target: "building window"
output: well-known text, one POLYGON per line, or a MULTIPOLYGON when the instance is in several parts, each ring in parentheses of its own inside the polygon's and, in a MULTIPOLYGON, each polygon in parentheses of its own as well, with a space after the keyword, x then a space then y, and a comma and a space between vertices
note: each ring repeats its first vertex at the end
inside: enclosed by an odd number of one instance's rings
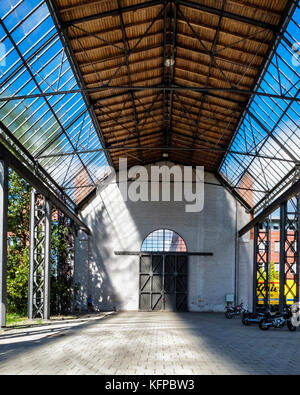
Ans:
POLYGON ((280 241, 275 241, 274 244, 274 251, 276 252, 280 252, 280 241))
POLYGON ((146 252, 186 252, 187 250, 186 245, 183 239, 175 232, 171 230, 165 229, 159 229, 149 234, 143 242, 142 246, 141 251, 146 252))

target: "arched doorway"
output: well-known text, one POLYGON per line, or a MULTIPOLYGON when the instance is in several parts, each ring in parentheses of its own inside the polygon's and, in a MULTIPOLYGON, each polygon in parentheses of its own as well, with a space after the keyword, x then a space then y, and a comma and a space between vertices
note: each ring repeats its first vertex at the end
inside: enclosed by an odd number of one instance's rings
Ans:
POLYGON ((149 234, 142 243, 140 259, 140 280, 139 309, 143 311, 159 311, 163 310, 174 311, 187 311, 188 263, 188 258, 186 245, 182 237, 172 230, 166 229, 159 229, 149 234))

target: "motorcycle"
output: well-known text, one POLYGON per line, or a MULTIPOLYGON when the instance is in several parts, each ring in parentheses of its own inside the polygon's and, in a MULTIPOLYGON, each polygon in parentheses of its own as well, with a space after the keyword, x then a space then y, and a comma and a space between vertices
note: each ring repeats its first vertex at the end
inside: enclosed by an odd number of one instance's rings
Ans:
POLYGON ((261 320, 265 317, 265 313, 263 312, 259 312, 255 313, 253 312, 249 312, 247 309, 242 315, 242 322, 245 326, 249 326, 252 324, 259 324, 261 320))
POLYGON ((265 312, 265 316, 264 317, 259 323, 259 328, 262 330, 267 330, 271 327, 278 328, 282 328, 287 324, 288 329, 292 332, 296 330, 296 326, 293 325, 292 320, 292 312, 290 308, 289 307, 284 309, 282 313, 277 311, 278 312, 273 312, 269 309, 265 312))
POLYGON ((229 305, 228 305, 224 308, 226 308, 225 317, 228 319, 230 319, 234 316, 242 315, 245 311, 245 310, 243 307, 243 302, 239 303, 241 304, 235 306, 229 305))

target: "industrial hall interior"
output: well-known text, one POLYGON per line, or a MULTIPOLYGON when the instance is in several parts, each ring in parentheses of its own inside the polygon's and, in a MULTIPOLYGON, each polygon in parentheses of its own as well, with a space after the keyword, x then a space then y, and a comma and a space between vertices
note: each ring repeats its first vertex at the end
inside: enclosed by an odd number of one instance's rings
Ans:
POLYGON ((296 0, 8 0, 0 2, 0 373, 73 373, 122 374, 277 373, 300 373, 299 291, 300 285, 300 2, 296 0), (277 363, 281 352, 285 355, 282 364, 277 363), (250 349, 253 359, 246 358, 250 349))

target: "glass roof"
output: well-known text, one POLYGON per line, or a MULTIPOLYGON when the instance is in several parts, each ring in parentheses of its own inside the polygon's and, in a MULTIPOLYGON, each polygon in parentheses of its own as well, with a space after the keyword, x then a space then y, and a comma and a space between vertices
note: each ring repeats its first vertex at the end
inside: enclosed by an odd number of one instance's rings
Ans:
POLYGON ((66 192, 74 202, 79 203, 93 187, 108 171, 106 156, 101 150, 101 144, 82 95, 45 1, 31 0, 7 0, 0 3, 0 119, 29 152, 66 192), (9 101, 3 99, 18 95, 18 99, 9 101), (82 152, 88 149, 89 153, 78 154, 73 151, 78 151, 82 152), (66 92, 58 95, 57 92, 66 92), (54 95, 48 94, 55 91, 54 95))
POLYGON ((263 208, 258 203, 268 195, 271 190, 295 168, 295 163, 300 161, 300 133, 299 129, 300 113, 299 93, 300 83, 300 32, 300 9, 298 4, 295 10, 283 36, 280 40, 262 79, 259 83, 257 91, 259 94, 255 95, 249 105, 239 126, 228 153, 225 157, 220 168, 221 173, 252 208, 257 206, 257 211, 263 208))
MULTIPOLYGON (((66 192, 75 203, 79 203, 109 171, 108 163, 86 104, 45 1, 31 0, 7 0, 0 2, 0 119, 28 151, 66 192)), ((280 181, 290 174, 296 162, 300 162, 299 104, 300 48, 300 9, 298 5, 279 43, 275 43, 276 49, 258 85, 258 95, 254 95, 240 123, 230 147, 220 167, 219 171, 251 207, 258 207, 261 200, 265 198, 280 181)))

